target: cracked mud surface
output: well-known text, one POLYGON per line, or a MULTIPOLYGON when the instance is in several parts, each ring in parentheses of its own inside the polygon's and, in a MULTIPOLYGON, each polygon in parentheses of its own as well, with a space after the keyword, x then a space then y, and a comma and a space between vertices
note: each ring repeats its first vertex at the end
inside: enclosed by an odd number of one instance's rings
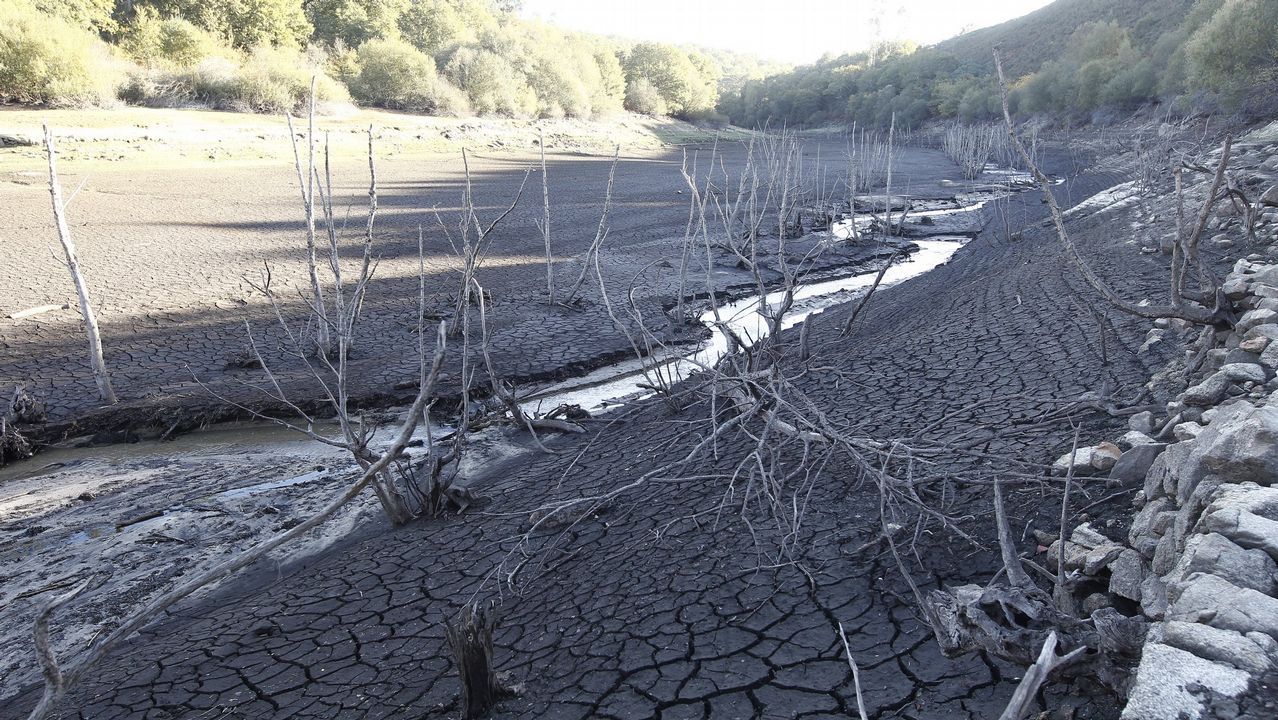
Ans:
MULTIPOLYGON (((736 512, 714 515, 727 489, 715 476, 731 471, 734 440, 726 441, 719 462, 698 465, 699 479, 648 483, 573 526, 542 531, 529 558, 515 552, 532 508, 613 488, 685 453, 705 427, 705 409, 693 406, 676 415, 654 401, 628 411, 593 438, 555 441, 563 455, 540 457, 480 489, 489 501, 476 513, 404 527, 279 573, 258 573, 209 600, 184 606, 113 656, 63 704, 62 717, 456 717, 457 688, 441 623, 471 598, 498 598, 496 578, 506 581, 495 640, 496 664, 523 692, 500 706, 497 718, 846 717, 856 699, 836 624, 846 627, 870 717, 988 717, 1003 709, 1019 670, 973 656, 946 660, 912 612, 894 564, 869 542, 878 531, 877 493, 834 471, 813 488, 799 541, 810 575, 761 555, 770 531, 757 525, 758 542, 736 512)), ((987 231, 966 246, 952 263, 877 296, 854 336, 842 341, 831 332, 842 312, 818 319, 820 356, 829 370, 806 375, 802 388, 855 434, 904 438, 929 427, 936 436, 966 433, 974 421, 1016 424, 1102 383, 1131 389, 1144 380, 1156 360, 1135 354, 1146 328, 1110 313, 1105 320, 1110 364, 1102 364, 1092 297, 1061 257, 1054 237, 1035 227, 1014 243, 987 231), (952 411, 995 396, 1007 398, 954 416, 952 411)), ((1136 298, 1159 290, 1160 262, 1115 239, 1114 217, 1075 218, 1076 241, 1098 258, 1097 268, 1136 298)), ((994 566, 991 555, 939 536, 918 544, 932 581, 987 580, 994 566)), ((1023 435, 994 442, 990 450, 1048 462, 1062 451, 1061 433, 1029 426, 1023 435)), ((1061 190, 1074 202, 1124 179, 1099 169, 1071 180, 1061 190)), ((1037 196, 1027 193, 1011 201, 1013 227, 1043 218, 1037 196)), ((35 698, 29 691, 0 710, 0 717, 17 717, 35 698)), ((1013 501, 1032 515, 1038 492, 1027 488, 1013 501)), ((961 497, 956 508, 982 514, 985 498, 961 497)), ((1113 706, 1092 708, 1090 717, 1116 716, 1113 706)))

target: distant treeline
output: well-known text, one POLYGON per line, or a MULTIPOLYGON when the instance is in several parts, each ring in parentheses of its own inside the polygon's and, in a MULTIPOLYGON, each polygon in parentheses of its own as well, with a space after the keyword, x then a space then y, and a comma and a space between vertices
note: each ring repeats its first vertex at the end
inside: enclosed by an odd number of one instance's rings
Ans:
POLYGON ((597 36, 566 31, 517 17, 515 0, 0 0, 0 101, 58 106, 99 105, 120 101, 157 107, 194 105, 258 112, 293 110, 304 104, 315 76, 320 100, 443 115, 490 114, 516 117, 593 117, 622 110, 695 119, 715 119, 720 91, 738 91, 746 81, 776 70, 745 56, 652 43, 626 44, 597 36))
POLYGON ((887 126, 894 114, 899 125, 915 126, 932 119, 956 119, 971 122, 995 119, 1002 111, 990 50, 997 45, 1007 59, 1013 85, 1009 98, 1014 111, 1103 121, 1152 101, 1174 102, 1181 111, 1223 108, 1261 117, 1278 113, 1278 0, 1061 0, 1019 20, 921 49, 906 43, 881 44, 868 52, 838 57, 745 84, 739 91, 725 93, 718 108, 735 124, 745 126, 773 125, 810 126, 856 122, 864 126, 887 126))

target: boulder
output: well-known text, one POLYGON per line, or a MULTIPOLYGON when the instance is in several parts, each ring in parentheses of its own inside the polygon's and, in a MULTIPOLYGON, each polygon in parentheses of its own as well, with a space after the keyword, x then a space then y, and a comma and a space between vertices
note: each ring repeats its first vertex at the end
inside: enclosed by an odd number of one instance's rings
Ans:
POLYGON ((1206 407, 1216 404, 1226 396, 1231 381, 1227 375, 1218 372, 1211 375, 1199 383, 1187 389, 1180 398, 1184 403, 1191 406, 1206 407))
POLYGON ((1260 197, 1259 200, 1262 205, 1270 207, 1278 207, 1278 184, 1274 184, 1267 189, 1260 197))
POLYGON ((1229 413, 1222 412, 1212 424, 1209 433, 1205 433, 1198 439, 1202 446, 1202 464, 1206 471, 1217 474, 1229 482, 1236 483, 1251 481, 1261 485, 1269 485, 1278 480, 1278 406, 1268 405, 1251 409, 1243 402, 1229 408, 1229 413))
POLYGON ((1152 436, 1156 431, 1156 426, 1155 419, 1152 412, 1148 411, 1143 411, 1129 417, 1128 425, 1131 430, 1142 433, 1148 436, 1152 436))
POLYGON ((1269 643, 1257 642, 1238 632, 1218 629, 1199 623, 1188 623, 1170 620, 1162 625, 1162 641, 1168 645, 1184 650, 1202 658, 1230 665, 1236 668, 1257 674, 1268 672, 1275 666, 1275 658, 1268 650, 1276 641, 1263 635, 1269 643))
POLYGON ((1241 547, 1255 549, 1267 553, 1269 557, 1278 558, 1278 523, 1239 507, 1224 507, 1208 511, 1204 518, 1204 527, 1210 531, 1227 537, 1241 547))
POLYGON ((1148 574, 1148 567, 1139 553, 1131 549, 1125 549, 1109 564, 1110 578, 1108 589, 1111 594, 1137 602, 1141 601, 1141 586, 1148 574))
POLYGON ((1122 720, 1167 720, 1172 719, 1201 720, 1216 698, 1234 698, 1243 694, 1249 686, 1249 676, 1245 671, 1200 657, 1192 653, 1162 643, 1151 643, 1145 647, 1127 703, 1121 715, 1122 720))
MULTIPOLYGON (((1149 470, 1157 458, 1168 446, 1164 443, 1150 442, 1143 444, 1133 444, 1131 448, 1122 454, 1110 470, 1109 478, 1124 485, 1144 481, 1149 470)), ((1143 435, 1139 436, 1148 439, 1143 435)))
POLYGON ((1117 443, 1120 447, 1125 447, 1129 448, 1158 442, 1148 435, 1138 431, 1130 430, 1120 437, 1117 443))
MULTIPOLYGON (((1226 353, 1221 369, 1232 364, 1256 364, 1260 362, 1260 357, 1258 352, 1253 352, 1243 349, 1241 342, 1239 347, 1233 348, 1226 353)), ((1253 338, 1253 340, 1267 340, 1263 338, 1253 338)), ((1263 367, 1261 371, 1263 374, 1263 367)))
POLYGON ((1245 312, 1234 327, 1237 332, 1244 333, 1253 328, 1263 325, 1278 323, 1278 311, 1266 309, 1256 309, 1245 312))
POLYGON ((1261 550, 1245 549, 1218 532, 1206 534, 1194 534, 1187 540, 1183 553, 1168 577, 1168 581, 1182 580, 1196 573, 1211 574, 1221 578, 1239 587, 1248 588, 1267 594, 1272 594, 1276 587, 1275 581, 1278 577, 1278 566, 1271 557, 1261 550))
POLYGON ((1152 558, 1158 539, 1163 531, 1154 529, 1160 526, 1166 528, 1175 514, 1175 506, 1170 497, 1160 496, 1149 501, 1134 518, 1128 534, 1128 543, 1146 558, 1152 558), (1167 520, 1161 520, 1165 515, 1167 520))
POLYGON ((1104 442, 1096 446, 1078 448, 1071 453, 1064 454, 1054 462, 1051 468, 1051 474, 1058 476, 1067 476, 1072 463, 1076 475, 1092 475, 1099 471, 1106 471, 1113 467, 1122 453, 1121 449, 1112 443, 1104 442))
POLYGON ((1194 574, 1179 582, 1168 585, 1168 594, 1171 601, 1166 614, 1166 619, 1206 623, 1213 627, 1245 633, 1254 631, 1278 638, 1278 600, 1253 589, 1238 587, 1214 575, 1208 574, 1194 574))
POLYGON ((1266 380, 1265 370, 1261 365, 1253 363, 1234 362, 1223 365, 1217 373, 1224 375, 1234 382, 1239 383, 1247 382, 1262 383, 1266 380))
POLYGON ((1098 471, 1104 472, 1112 469, 1120 458, 1122 454, 1122 450, 1116 445, 1110 442, 1102 442, 1093 449, 1092 455, 1090 461, 1093 468, 1098 471))
POLYGON ((1221 286, 1222 291, 1232 300, 1241 300, 1247 293, 1247 284, 1245 279, 1237 276, 1231 276, 1221 286))
POLYGON ((1250 339, 1256 337, 1265 337, 1272 341, 1278 340, 1278 323, 1268 323, 1255 326, 1243 332, 1243 339, 1250 339))
POLYGON ((1261 364, 1272 369, 1278 369, 1278 343, 1270 341, 1268 345, 1260 355, 1259 360, 1261 364))
POLYGON ((1186 441, 1193 440, 1201 434, 1204 428, 1196 422, 1182 422, 1173 427, 1173 436, 1179 441, 1186 441))

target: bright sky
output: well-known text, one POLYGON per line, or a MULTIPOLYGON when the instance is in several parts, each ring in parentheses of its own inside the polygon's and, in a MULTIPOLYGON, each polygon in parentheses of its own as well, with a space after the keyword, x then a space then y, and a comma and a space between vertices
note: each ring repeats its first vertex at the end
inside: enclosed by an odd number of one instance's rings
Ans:
POLYGON ((571 29, 638 39, 721 48, 792 63, 812 62, 827 53, 837 54, 860 50, 882 39, 913 40, 927 46, 962 32, 1000 23, 1047 5, 1051 0, 550 0, 523 0, 523 13, 571 29))

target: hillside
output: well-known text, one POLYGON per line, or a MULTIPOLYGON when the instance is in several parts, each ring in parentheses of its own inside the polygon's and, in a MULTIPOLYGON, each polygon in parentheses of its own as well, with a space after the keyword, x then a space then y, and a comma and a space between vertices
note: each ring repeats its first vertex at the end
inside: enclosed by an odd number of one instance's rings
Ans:
POLYGON ((865 52, 844 55, 747 84, 738 92, 721 94, 719 110, 737 125, 810 126, 857 123, 862 127, 886 127, 894 118, 898 126, 915 126, 930 120, 988 121, 997 118, 1001 109, 990 51, 999 46, 1013 86, 1010 100, 1014 112, 1048 114, 1055 120, 1106 122, 1146 104, 1173 101, 1172 110, 1181 114, 1225 111, 1255 118, 1273 115, 1278 77, 1278 7, 1272 0, 1117 0, 1061 0, 1020 18, 923 48, 900 42, 881 44, 865 52))
POLYGON ((1178 29, 1195 2, 1190 0, 1058 0, 1053 3, 1031 13, 995 26, 975 30, 942 42, 935 46, 936 51, 953 56, 965 71, 982 74, 991 72, 991 49, 997 46, 1002 50, 1006 71, 1017 77, 1038 71, 1045 61, 1059 59, 1068 52, 1070 39, 1079 28, 1088 23, 1115 23, 1128 30, 1134 42, 1150 47, 1165 33, 1178 29))

